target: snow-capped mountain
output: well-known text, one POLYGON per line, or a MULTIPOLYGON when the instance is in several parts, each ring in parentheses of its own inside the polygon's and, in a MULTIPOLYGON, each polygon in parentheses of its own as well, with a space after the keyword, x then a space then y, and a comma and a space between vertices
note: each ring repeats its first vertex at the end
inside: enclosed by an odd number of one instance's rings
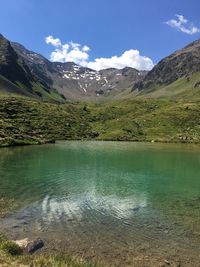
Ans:
POLYGON ((63 63, 57 62, 51 62, 41 55, 34 52, 28 50, 20 44, 16 43, 11 43, 13 48, 23 62, 28 66, 36 80, 42 84, 48 89, 52 88, 69 99, 75 99, 79 100, 110 97, 113 97, 124 92, 130 92, 135 83, 139 82, 143 79, 147 72, 143 71, 139 71, 135 69, 126 67, 126 68, 120 70, 118 69, 108 69, 97 71, 87 68, 78 65, 72 62, 63 63))

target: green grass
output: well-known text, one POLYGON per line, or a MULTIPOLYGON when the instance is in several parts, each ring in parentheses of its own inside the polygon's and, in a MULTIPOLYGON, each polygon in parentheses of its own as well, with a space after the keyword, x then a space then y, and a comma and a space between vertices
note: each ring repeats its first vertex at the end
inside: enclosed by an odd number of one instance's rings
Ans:
POLYGON ((22 250, 17 244, 12 241, 8 240, 3 240, 0 245, 0 251, 5 254, 8 255, 15 256, 22 255, 23 251, 22 250))
POLYGON ((103 140, 149 141, 162 142, 183 142, 200 143, 200 101, 190 101, 186 99, 177 100, 163 99, 127 99, 96 104, 94 103, 72 103, 60 104, 44 102, 21 97, 2 97, 0 99, 0 146, 6 146, 32 144, 41 144, 58 140, 92 139, 103 140))
POLYGON ((168 99, 187 100, 191 100, 196 101, 198 98, 200 101, 200 87, 195 88, 195 84, 200 81, 200 72, 198 72, 191 75, 188 79, 187 77, 183 77, 168 85, 161 85, 163 86, 156 85, 151 85, 151 86, 148 90, 144 90, 137 96, 140 98, 161 98, 168 99))
POLYGON ((43 98, 41 99, 43 100, 60 102, 64 102, 65 99, 58 93, 57 92, 52 90, 50 91, 45 90, 41 84, 39 83, 33 82, 32 85, 33 86, 32 89, 38 96, 39 97, 43 98))
POLYGON ((36 267, 93 267, 98 266, 94 263, 92 263, 88 262, 81 258, 69 256, 67 255, 53 255, 49 256, 37 255, 25 255, 20 247, 14 242, 7 239, 4 235, 0 234, 0 266, 5 266, 9 267, 11 266, 15 267, 18 266, 29 267, 27 266, 36 267))
POLYGON ((200 104, 197 102, 162 100, 149 99, 147 100, 142 99, 138 100, 130 100, 116 101, 112 103, 106 103, 99 105, 90 106, 91 119, 93 130, 98 131, 99 135, 98 139, 103 140, 119 140, 142 141, 173 142, 200 142, 200 104))
POLYGON ((77 104, 58 104, 20 97, 10 97, 0 96, 0 145, 3 146, 15 145, 34 144, 40 144, 55 140, 70 139, 86 139, 91 137, 91 128, 87 116, 87 112, 83 110, 83 105, 77 104))

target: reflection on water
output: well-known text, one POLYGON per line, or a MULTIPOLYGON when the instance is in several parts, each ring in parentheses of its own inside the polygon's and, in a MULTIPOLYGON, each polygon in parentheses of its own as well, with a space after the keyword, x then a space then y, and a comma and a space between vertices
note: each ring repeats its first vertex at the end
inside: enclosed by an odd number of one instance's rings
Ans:
POLYGON ((43 221, 50 223, 53 221, 60 221, 63 216, 71 219, 75 217, 77 221, 80 220, 84 217, 84 213, 87 213, 88 210, 92 210, 97 213, 104 215, 111 215, 119 219, 127 219, 132 216, 134 211, 138 211, 143 208, 147 207, 147 201, 145 195, 136 195, 132 197, 128 197, 120 199, 115 196, 99 196, 94 193, 96 192, 92 192, 87 195, 80 195, 73 198, 67 199, 68 198, 62 199, 51 198, 50 196, 46 196, 42 202, 41 207, 42 205, 42 210, 41 210, 43 221))
POLYGON ((14 238, 21 238, 38 235, 44 238, 47 244, 58 241, 57 247, 70 252, 79 252, 90 257, 96 248, 95 258, 114 260, 122 265, 123 260, 122 254, 132 255, 134 250, 135 258, 139 255, 173 255, 174 259, 182 257, 187 264, 192 255, 192 264, 199 261, 200 227, 200 152, 199 146, 156 144, 143 144, 112 142, 60 142, 54 145, 0 149, 0 197, 15 198, 18 209, 0 221, 0 228, 14 238))

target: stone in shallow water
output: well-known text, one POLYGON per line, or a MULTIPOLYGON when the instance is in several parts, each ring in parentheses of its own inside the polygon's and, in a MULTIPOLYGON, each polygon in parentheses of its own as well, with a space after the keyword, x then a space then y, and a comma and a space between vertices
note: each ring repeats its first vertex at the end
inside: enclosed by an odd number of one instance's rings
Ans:
POLYGON ((36 239, 31 241, 26 238, 21 240, 16 240, 15 242, 24 252, 25 253, 29 253, 31 254, 35 252, 39 249, 41 249, 44 245, 44 241, 39 238, 36 239))

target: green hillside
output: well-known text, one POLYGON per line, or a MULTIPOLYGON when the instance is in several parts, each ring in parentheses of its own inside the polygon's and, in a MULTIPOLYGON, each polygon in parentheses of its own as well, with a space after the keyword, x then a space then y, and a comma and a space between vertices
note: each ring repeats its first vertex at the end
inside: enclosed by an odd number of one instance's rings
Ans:
MULTIPOLYGON (((1 95, 0 100, 0 140, 1 146, 25 144, 37 144, 59 140, 85 139, 141 141, 170 142, 185 142, 200 143, 200 102, 198 97, 193 97, 189 100, 190 91, 186 89, 179 94, 180 97, 173 100, 160 98, 157 99, 141 97, 100 103, 71 103, 59 104, 41 101, 23 97, 9 96, 1 95)), ((198 89, 194 89, 198 96, 198 89)))
POLYGON ((196 101, 200 99, 200 72, 197 72, 187 77, 183 77, 168 85, 164 85, 160 86, 156 85, 151 85, 151 87, 147 89, 142 91, 137 95, 138 97, 157 98, 173 99, 182 100, 191 100, 196 101))
POLYGON ((55 104, 48 102, 44 102, 37 100, 22 97, 0 96, 0 146, 29 144, 39 144, 47 142, 52 142, 56 139, 76 139, 89 138, 92 134, 87 118, 84 115, 84 111, 79 105, 73 104, 55 104))

